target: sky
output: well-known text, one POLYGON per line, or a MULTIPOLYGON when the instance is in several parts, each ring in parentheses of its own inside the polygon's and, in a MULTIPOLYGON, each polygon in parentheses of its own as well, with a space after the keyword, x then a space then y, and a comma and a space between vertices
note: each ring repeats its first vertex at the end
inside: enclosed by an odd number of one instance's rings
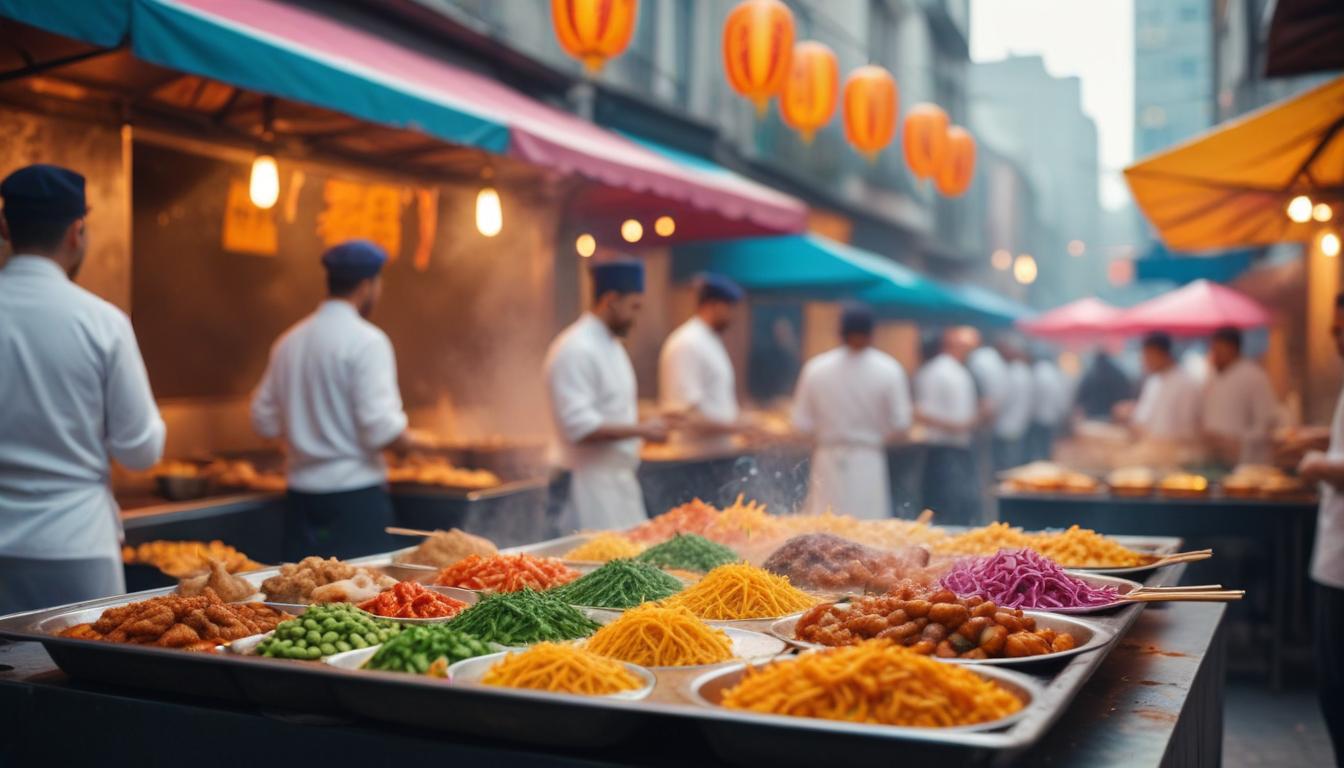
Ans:
POLYGON ((1075 75, 1081 78, 1083 108, 1098 124, 1102 205, 1109 209, 1121 207, 1130 199, 1120 172, 1133 158, 1133 0, 971 0, 971 54, 974 61, 993 61, 1012 55, 1041 54, 1048 72, 1060 76, 1075 75))

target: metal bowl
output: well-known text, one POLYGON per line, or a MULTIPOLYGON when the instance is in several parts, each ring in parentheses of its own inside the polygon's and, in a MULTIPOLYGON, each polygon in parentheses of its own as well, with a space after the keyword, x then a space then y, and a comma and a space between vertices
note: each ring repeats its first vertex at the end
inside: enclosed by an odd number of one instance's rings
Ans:
MULTIPOLYGON (((1037 628, 1066 632, 1073 635, 1078 644, 1069 650, 1027 657, 980 659, 944 658, 932 656, 936 661, 974 666, 1022 666, 1053 661, 1102 648, 1116 638, 1112 630, 1097 624, 1068 616, 1038 611, 1023 611, 1024 615, 1035 619, 1037 628)), ((788 617, 772 623, 770 630, 774 636, 796 647, 809 650, 826 650, 832 647, 797 639, 795 635, 795 626, 799 617, 788 617)))
POLYGON ((731 712, 733 717, 763 722, 788 728, 806 727, 803 723, 832 730, 848 730, 872 733, 873 729, 885 736, 907 736, 917 739, 929 733, 966 732, 989 731, 1003 729, 1024 718, 1034 704, 1044 694, 1041 685, 1026 675, 1008 670, 982 667, 971 670, 974 674, 994 682, 1019 699, 1023 706, 1018 711, 999 719, 976 724, 943 728, 929 728, 861 723, 727 709, 721 706, 723 693, 740 682, 749 666, 763 666, 769 663, 789 664, 795 662, 796 658, 786 658, 752 664, 741 664, 705 673, 691 682, 690 686, 695 702, 703 706, 715 708, 721 716, 731 712))
MULTIPOLYGON (((380 620, 391 621, 406 625, 424 625, 445 623, 457 617, 461 612, 445 617, 417 618, 404 618, 384 616, 370 612, 356 606, 359 611, 380 620)), ((426 585, 429 590, 465 603, 469 607, 479 601, 481 594, 475 591, 457 588, 426 585)))
MULTIPOLYGON (((507 651, 463 660, 450 665, 448 669, 449 681, 454 684, 478 686, 482 685, 480 681, 491 667, 515 651, 507 651)), ((651 671, 641 666, 622 662, 627 669, 645 684, 638 689, 609 694, 596 698, 630 700, 639 700, 648 696, 652 691, 656 683, 656 678, 651 671)), ((591 698, 580 694, 557 693, 557 695, 591 698)), ((489 686, 497 690, 514 690, 493 686, 489 686)), ((531 692, 544 693, 549 692, 526 689, 531 692)))

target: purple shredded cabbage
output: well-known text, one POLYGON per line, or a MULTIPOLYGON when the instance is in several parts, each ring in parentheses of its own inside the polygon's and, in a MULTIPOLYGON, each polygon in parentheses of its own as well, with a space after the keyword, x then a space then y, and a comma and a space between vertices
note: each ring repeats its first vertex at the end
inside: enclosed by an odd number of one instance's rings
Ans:
POLYGON ((1114 587, 1094 587, 1068 573, 1055 562, 1029 549, 1016 550, 1001 550, 993 556, 959 559, 940 581, 941 585, 962 597, 978 595, 1003 607, 1043 610, 1104 605, 1116 601, 1120 595, 1114 587))

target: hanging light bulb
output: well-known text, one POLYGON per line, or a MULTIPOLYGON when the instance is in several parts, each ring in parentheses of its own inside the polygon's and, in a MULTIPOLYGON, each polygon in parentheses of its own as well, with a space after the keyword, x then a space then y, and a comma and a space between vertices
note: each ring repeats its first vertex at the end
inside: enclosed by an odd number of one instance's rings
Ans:
POLYGON ((270 209, 277 203, 279 195, 279 183, 278 168, 275 158, 270 155, 258 155, 253 161, 251 168, 249 184, 249 194, 251 202, 257 207, 264 210, 270 209))
POLYGON ((654 229, 657 235, 664 237, 669 237, 675 232, 676 226, 674 219, 671 216, 665 215, 657 218, 654 223, 654 229))
POLYGON ((1029 285, 1036 280, 1038 273, 1038 267, 1034 258, 1029 254, 1018 254, 1013 266, 1013 271, 1014 277, 1020 284, 1029 285))
POLYGON ((1010 251, 1006 249, 996 249, 991 256, 991 263, 994 268, 1001 271, 1007 271, 1013 266, 1013 257, 1010 251))
POLYGON ((641 223, 634 219, 627 219, 621 225, 620 231, 623 239, 630 243, 636 243, 643 237, 643 227, 641 223))
POLYGON ((1339 256, 1341 249, 1341 241, 1339 235, 1333 232, 1327 232, 1320 238, 1320 247, 1324 256, 1333 258, 1339 256))
POLYGON ((1317 203, 1312 210, 1312 218, 1318 222, 1327 222, 1331 220, 1333 213, 1331 206, 1325 203, 1317 203))
POLYGON ((476 200, 475 218, 478 231, 485 237, 493 237, 499 234, 502 229, 502 211, 500 197, 496 189, 492 186, 484 186, 479 190, 476 200))
POLYGON ((1293 198, 1287 206, 1287 214, 1292 221, 1298 223, 1304 223, 1311 220, 1313 211, 1313 204, 1309 197, 1305 195, 1300 195, 1293 198))
POLYGON ((582 258, 588 258, 595 254, 596 246, 596 241, 593 235, 587 233, 583 233, 578 236, 575 242, 576 251, 582 258))

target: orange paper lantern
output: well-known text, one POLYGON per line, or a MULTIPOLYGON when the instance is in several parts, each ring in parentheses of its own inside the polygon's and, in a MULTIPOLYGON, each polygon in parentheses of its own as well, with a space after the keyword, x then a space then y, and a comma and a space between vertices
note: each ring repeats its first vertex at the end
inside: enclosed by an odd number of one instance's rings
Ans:
POLYGON ((866 65, 854 70, 846 79, 843 92, 843 115, 846 138, 859 151, 873 161, 878 153, 890 143, 894 136, 898 107, 897 86, 893 77, 884 68, 874 65, 866 65))
POLYGON ((636 22, 638 0, 552 0, 551 4, 554 29, 561 47, 570 55, 582 61, 587 71, 593 73, 600 71, 606 61, 623 53, 630 43, 636 22))
POLYGON ((778 0, 746 0, 732 10, 725 21, 723 37, 723 50, 727 80, 734 90, 755 103, 758 114, 764 114, 769 98, 781 91, 789 74, 794 38, 794 21, 790 9, 778 0))
POLYGON ((813 41, 805 41, 794 47, 789 72, 779 102, 781 118, 785 124, 800 132, 804 141, 810 143, 815 132, 829 121, 835 109, 838 89, 838 66, 835 54, 826 45, 813 41))
POLYGON ((943 163, 934 176, 935 183, 939 192, 946 196, 955 197, 964 193, 970 185, 974 174, 975 158, 975 142, 971 134, 964 127, 953 125, 947 132, 947 155, 943 163))
POLYGON ((903 146, 906 160, 911 170, 917 178, 928 179, 938 172, 947 158, 949 117, 939 106, 925 103, 912 107, 904 123, 903 146))

